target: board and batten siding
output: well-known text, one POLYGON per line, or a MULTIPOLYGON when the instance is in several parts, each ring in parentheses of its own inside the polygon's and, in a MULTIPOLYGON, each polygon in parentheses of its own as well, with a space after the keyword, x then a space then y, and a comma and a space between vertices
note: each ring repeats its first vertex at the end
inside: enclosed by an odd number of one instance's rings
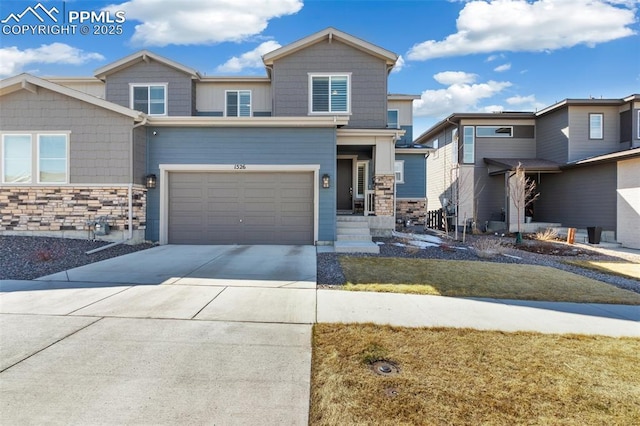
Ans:
POLYGON ((54 131, 71 132, 69 138, 69 184, 119 184, 130 183, 130 151, 133 122, 131 118, 53 91, 40 87, 36 94, 23 90, 2 96, 2 114, 0 114, 0 128, 3 132, 20 131, 54 131))
POLYGON ((274 61, 272 76, 274 99, 273 116, 309 116, 309 73, 351 73, 350 89, 351 101, 351 113, 348 127, 361 128, 386 128, 387 116, 387 67, 385 61, 334 39, 330 42, 325 40, 274 61))
POLYGON ((620 131, 619 127, 620 121, 619 110, 618 106, 572 106, 569 106, 569 117, 568 115, 570 133, 569 138, 568 162, 571 162, 604 154, 614 152, 620 149, 619 145, 620 141, 620 131), (599 113, 603 114, 603 139, 589 139, 589 115, 593 113, 599 113))
POLYGON ((534 202, 534 220, 540 222, 557 222, 565 226, 583 229, 592 226, 599 226, 606 230, 616 231, 617 179, 617 170, 615 162, 597 165, 565 169, 560 174, 541 174, 538 185, 539 199, 534 202))
MULTIPOLYGON (((335 178, 336 158, 336 143, 335 128, 299 128, 293 129, 273 128, 148 128, 148 172, 160 176, 160 164, 218 164, 277 165, 320 164, 319 176, 328 173, 333 182, 329 189, 318 188, 319 200, 318 212, 319 218, 318 241, 335 241, 336 206, 335 178)), ((154 241, 159 240, 159 189, 148 191, 147 230, 147 239, 154 241)))
POLYGON ((422 199, 426 197, 426 166, 425 154, 396 154, 396 161, 404 161, 404 183, 396 183, 396 196, 399 198, 406 198, 413 199, 417 198, 422 199))
POLYGON ((163 83, 167 83, 167 116, 193 116, 193 83, 190 75, 152 60, 148 62, 140 62, 108 75, 106 79, 105 94, 106 100, 131 109, 131 100, 130 84, 163 83))
POLYGON ((617 241, 626 247, 640 249, 640 158, 618 161, 617 170, 617 231, 616 233, 617 241))
POLYGON ((544 159, 562 164, 568 162, 569 121, 567 108, 564 108, 538 117, 536 128, 537 137, 536 152, 536 157, 544 159))
POLYGON ((223 82, 198 82, 196 85, 196 110, 198 115, 208 115, 223 116, 225 111, 226 99, 225 91, 230 90, 251 90, 251 109, 253 115, 271 115, 272 103, 271 87, 269 82, 260 83, 250 82, 241 82, 235 83, 223 82))

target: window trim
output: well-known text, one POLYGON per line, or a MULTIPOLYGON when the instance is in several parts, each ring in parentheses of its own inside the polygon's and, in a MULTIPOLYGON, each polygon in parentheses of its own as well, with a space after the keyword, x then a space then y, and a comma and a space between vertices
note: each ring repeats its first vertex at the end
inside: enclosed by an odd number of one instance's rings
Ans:
POLYGON ((394 173, 395 183, 398 184, 404 184, 405 182, 405 175, 404 160, 395 160, 394 163, 394 173), (400 173, 400 179, 396 178, 398 173, 400 173), (401 170, 396 170, 398 169, 398 165, 400 165, 401 170))
POLYGON ((400 129, 400 111, 399 109, 391 108, 392 109, 387 109, 387 128, 398 129, 400 129), (396 113, 396 127, 390 127, 389 122, 388 115, 390 111, 395 111, 396 113))
POLYGON ((155 114, 150 112, 150 90, 148 90, 147 100, 148 104, 148 111, 146 114, 149 116, 168 116, 168 83, 129 83, 130 99, 129 105, 131 109, 136 110, 134 107, 134 89, 137 87, 145 87, 149 89, 154 86, 160 86, 164 88, 164 114, 155 114))
POLYGON ((253 101, 252 90, 248 89, 230 89, 226 90, 225 89, 224 114, 225 117, 253 117, 253 110, 252 103, 253 101), (238 101, 238 115, 234 116, 228 116, 228 99, 227 97, 229 92, 236 92, 238 101), (249 116, 244 116, 240 115, 240 92, 249 92, 249 116))
POLYGON ((463 126, 463 130, 462 159, 462 164, 475 164, 475 131, 474 126, 463 126), (468 128, 472 129, 471 135, 472 139, 471 143, 467 143, 467 138, 466 129, 468 128), (467 153, 469 152, 470 157, 470 161, 467 161, 467 153), (468 145, 471 145, 472 150, 468 151, 467 148, 468 145))
POLYGON ((475 126, 475 137, 478 138, 513 138, 513 133, 514 127, 512 126, 500 126, 484 125, 482 126, 475 126), (506 129, 510 129, 510 133, 508 135, 506 134, 502 134, 495 132, 495 134, 490 136, 480 135, 478 133, 478 129, 489 129, 487 128, 506 129))
POLYGON ((69 160, 70 156, 69 145, 69 133, 50 133, 38 132, 36 135, 36 155, 35 159, 36 163, 36 180, 38 184, 47 185, 54 185, 65 184, 69 183, 69 160), (40 175, 41 167, 40 144, 42 136, 63 136, 65 139, 65 173, 64 180, 60 182, 42 182, 40 175))
POLYGON ((308 73, 308 115, 351 115, 351 80, 352 72, 330 72, 328 73, 308 73), (329 111, 313 111, 313 79, 316 77, 329 77, 331 82, 331 77, 347 77, 346 105, 347 107, 346 111, 331 111, 331 96, 329 99, 329 111))
POLYGON ((71 131, 60 130, 56 131, 36 131, 4 131, 0 132, 0 154, 2 157, 0 163, 0 183, 3 185, 12 185, 31 186, 35 185, 46 186, 70 184, 70 147, 71 131), (5 181, 5 174, 4 165, 5 159, 4 155, 5 139, 6 136, 14 136, 17 135, 28 135, 30 138, 30 154, 31 156, 30 169, 31 174, 29 182, 9 182, 5 181), (64 136, 66 145, 65 150, 66 159, 65 170, 65 178, 64 182, 40 182, 40 136, 44 135, 53 135, 64 136))
POLYGON ((356 189, 356 193, 355 198, 360 199, 365 198, 366 192, 368 189, 368 175, 369 161, 356 161, 356 183, 355 185, 356 189), (359 187, 359 179, 358 173, 361 166, 364 168, 364 176, 363 183, 364 187, 362 188, 359 187), (363 191, 361 194, 359 191, 361 188, 363 191))
POLYGON ((588 130, 589 139, 592 140, 603 140, 604 138, 604 114, 602 113, 589 113, 588 130), (592 117, 596 117, 594 116, 599 116, 600 118, 600 127, 599 125, 600 136, 598 137, 594 137, 592 133, 592 117))

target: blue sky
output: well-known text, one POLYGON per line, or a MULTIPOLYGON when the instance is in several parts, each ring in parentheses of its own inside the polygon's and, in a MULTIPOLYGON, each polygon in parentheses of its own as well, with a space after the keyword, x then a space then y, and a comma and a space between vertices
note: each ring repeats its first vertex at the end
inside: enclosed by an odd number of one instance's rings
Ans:
POLYGON ((0 79, 25 71, 42 76, 92 76, 95 69, 141 49, 148 49, 208 75, 266 75, 259 58, 262 54, 330 26, 390 50, 403 57, 389 79, 389 92, 422 95, 414 104, 414 121, 416 135, 453 112, 539 109, 566 98, 604 97, 617 98, 640 92, 640 0, 524 0, 462 1, 430 0, 394 1, 334 0, 209 0, 41 1, 43 8, 37 8, 38 1, 4 1, 0 2, 0 20, 4 20, 0 42, 0 79), (20 27, 25 24, 44 24, 49 28, 55 23, 43 13, 44 8, 65 25, 76 25, 74 34, 35 34, 20 27), (90 33, 96 30, 116 31, 121 34, 102 35, 80 34, 82 25, 87 25, 90 33), (44 23, 30 13, 16 19, 29 5, 37 10, 44 23), (89 12, 89 19, 82 23, 78 21, 80 12, 89 12), (72 23, 71 14, 77 12, 72 23))

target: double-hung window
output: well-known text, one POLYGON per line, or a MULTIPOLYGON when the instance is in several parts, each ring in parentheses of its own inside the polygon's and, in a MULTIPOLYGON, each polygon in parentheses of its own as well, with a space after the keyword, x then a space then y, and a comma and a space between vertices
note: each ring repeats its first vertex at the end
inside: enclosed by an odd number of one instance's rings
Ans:
POLYGON ((228 90, 226 93, 226 117, 251 117, 251 90, 228 90))
POLYGON ((68 183, 68 133, 35 133, 2 134, 2 183, 68 183), (34 170, 36 171, 34 179, 34 170))
POLYGON ((589 115, 589 139, 603 139, 603 113, 593 113, 589 115))
POLYGON ((167 83, 159 83, 157 84, 131 84, 131 100, 130 104, 132 109, 143 112, 150 115, 167 115, 167 83))
POLYGON ((309 107, 310 113, 350 113, 350 74, 309 74, 310 88, 310 103, 309 107))
POLYGON ((387 111, 387 128, 398 129, 400 128, 399 123, 399 110, 395 109, 391 109, 387 111))

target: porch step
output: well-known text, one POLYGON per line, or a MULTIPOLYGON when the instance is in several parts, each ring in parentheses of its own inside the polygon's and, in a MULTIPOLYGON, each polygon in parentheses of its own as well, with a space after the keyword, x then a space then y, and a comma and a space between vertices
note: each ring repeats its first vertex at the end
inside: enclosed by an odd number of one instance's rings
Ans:
POLYGON ((335 251, 339 253, 379 253, 379 246, 372 241, 368 220, 364 217, 360 216, 338 216, 336 224, 336 240, 334 244, 335 251))

